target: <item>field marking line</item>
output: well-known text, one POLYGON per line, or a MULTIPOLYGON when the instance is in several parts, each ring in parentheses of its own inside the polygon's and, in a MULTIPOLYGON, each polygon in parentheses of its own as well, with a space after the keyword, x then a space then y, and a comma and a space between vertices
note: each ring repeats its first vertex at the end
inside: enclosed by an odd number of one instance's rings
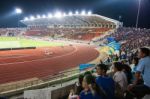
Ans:
POLYGON ((62 57, 65 56, 71 55, 78 51, 78 48, 75 46, 72 47, 76 49, 75 50, 69 53, 58 56, 48 58, 38 59, 27 61, 18 62, 8 63, 4 63, 0 64, 0 65, 4 65, 17 64, 25 63, 30 62, 40 61, 49 60, 62 57))

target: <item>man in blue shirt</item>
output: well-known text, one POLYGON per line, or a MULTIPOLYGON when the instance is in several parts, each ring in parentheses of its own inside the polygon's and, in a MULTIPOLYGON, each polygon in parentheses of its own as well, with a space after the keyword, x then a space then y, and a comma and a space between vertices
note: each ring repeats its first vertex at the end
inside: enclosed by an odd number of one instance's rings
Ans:
POLYGON ((96 70, 98 77, 96 78, 96 82, 98 85, 100 87, 104 90, 107 96, 107 99, 114 99, 115 84, 112 78, 107 76, 106 74, 108 69, 107 65, 103 64, 99 64, 96 66, 96 70))
POLYGON ((139 98, 139 99, 143 97, 147 94, 150 94, 150 50, 147 48, 140 48, 139 57, 141 58, 137 66, 136 72, 136 76, 139 77, 142 75, 144 82, 144 84, 138 85, 133 85, 128 87, 129 92, 131 92, 133 96, 139 98))

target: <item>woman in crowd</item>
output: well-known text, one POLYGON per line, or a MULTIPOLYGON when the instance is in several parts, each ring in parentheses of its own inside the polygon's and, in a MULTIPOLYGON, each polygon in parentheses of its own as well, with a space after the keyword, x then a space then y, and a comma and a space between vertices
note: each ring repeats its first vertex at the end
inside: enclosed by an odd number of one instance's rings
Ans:
POLYGON ((123 71, 123 67, 121 63, 119 62, 115 62, 114 65, 114 74, 113 78, 115 82, 115 93, 116 99, 122 99, 125 91, 126 91, 127 85, 128 84, 126 75, 125 74, 123 71))
POLYGON ((132 60, 131 69, 132 69, 132 73, 135 73, 136 71, 137 66, 139 62, 139 58, 138 57, 134 57, 132 60))
POLYGON ((136 85, 143 84, 143 81, 142 76, 138 77, 137 73, 136 75, 136 70, 139 62, 139 58, 138 57, 134 57, 132 61, 131 70, 132 68, 132 74, 134 78, 133 77, 133 82, 132 83, 136 85))
POLYGON ((115 73, 113 77, 114 81, 118 84, 119 84, 122 90, 125 91, 127 87, 128 83, 127 82, 127 78, 125 74, 122 70, 123 70, 123 67, 121 63, 119 62, 115 62, 114 65, 114 73, 115 73))
POLYGON ((105 92, 99 87, 98 86, 95 81, 95 77, 89 74, 87 74, 86 76, 85 74, 82 84, 83 88, 84 88, 82 92, 80 93, 79 98, 82 99, 105 99, 105 92))
POLYGON ((103 89, 106 93, 107 95, 105 99, 114 99, 115 86, 114 81, 112 78, 107 75, 108 66, 104 64, 98 64, 96 67, 96 72, 98 76, 96 78, 96 82, 98 85, 99 86, 102 88, 103 88, 103 89))
POLYGON ((130 66, 126 64, 122 64, 123 68, 123 70, 127 78, 128 84, 131 84, 133 76, 132 75, 132 74, 130 66))
POLYGON ((75 94, 78 95, 79 95, 82 90, 83 90, 82 83, 84 77, 81 73, 81 75, 79 75, 78 80, 79 81, 75 83, 75 94))
POLYGON ((78 78, 78 82, 75 82, 75 88, 70 91, 69 98, 67 99, 78 99, 79 97, 80 92, 83 90, 82 84, 84 76, 85 75, 80 74, 78 78))

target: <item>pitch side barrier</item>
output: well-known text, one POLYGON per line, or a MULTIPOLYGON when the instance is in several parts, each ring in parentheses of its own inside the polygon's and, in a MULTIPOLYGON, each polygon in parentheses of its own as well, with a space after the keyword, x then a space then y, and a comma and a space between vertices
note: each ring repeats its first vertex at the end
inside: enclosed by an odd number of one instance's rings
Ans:
POLYGON ((18 47, 16 48, 0 48, 0 51, 4 51, 15 50, 21 50, 32 49, 36 49, 36 47, 18 47))

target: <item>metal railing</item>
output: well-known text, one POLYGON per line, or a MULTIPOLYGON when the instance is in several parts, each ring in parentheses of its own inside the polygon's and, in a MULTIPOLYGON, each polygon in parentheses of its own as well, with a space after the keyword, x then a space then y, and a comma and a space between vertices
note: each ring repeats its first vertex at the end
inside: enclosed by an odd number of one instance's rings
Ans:
POLYGON ((61 84, 62 86, 62 83, 68 80, 70 80, 78 77, 79 72, 80 74, 79 69, 74 69, 76 70, 69 70, 61 72, 60 72, 56 75, 52 75, 39 79, 27 82, 23 82, 25 83, 19 85, 19 84, 10 85, 2 87, 1 85, 0 90, 0 96, 9 96, 20 93, 23 93, 24 90, 31 89, 36 89, 41 88, 48 87, 54 84, 61 84))

